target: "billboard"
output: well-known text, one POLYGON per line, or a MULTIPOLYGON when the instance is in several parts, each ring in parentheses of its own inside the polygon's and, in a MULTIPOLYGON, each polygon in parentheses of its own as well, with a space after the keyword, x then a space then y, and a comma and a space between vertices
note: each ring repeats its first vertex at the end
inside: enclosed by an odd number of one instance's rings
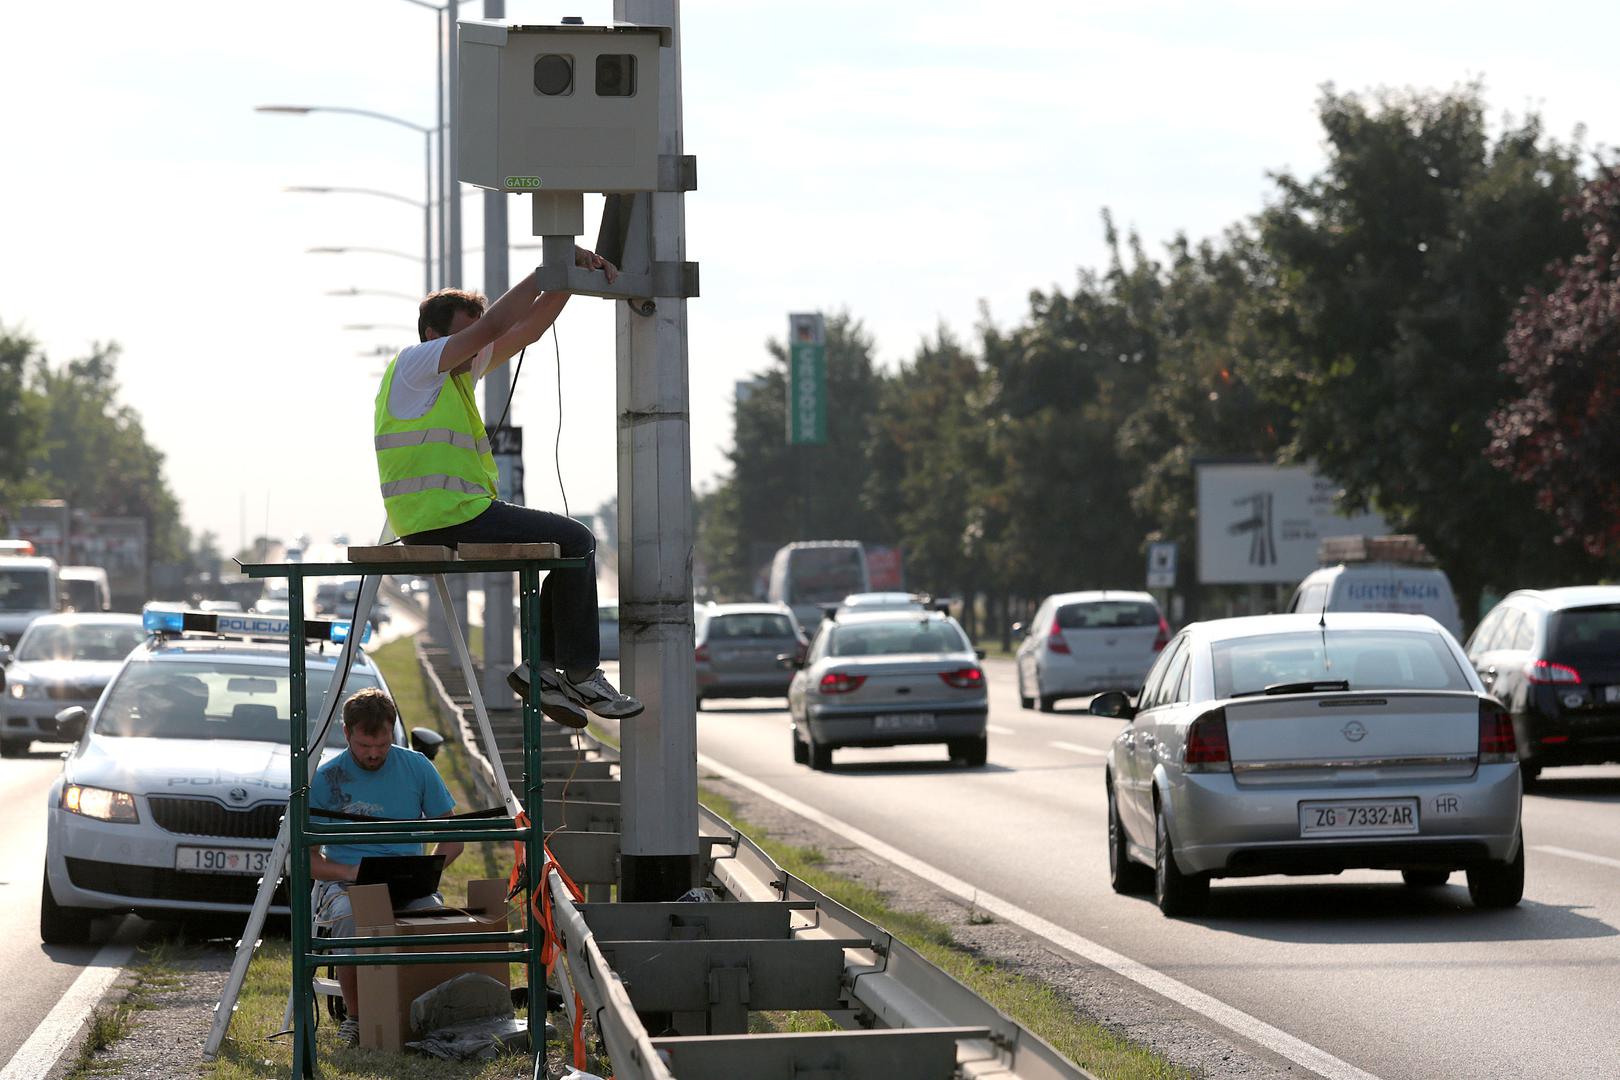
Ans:
POLYGON ((1318 544, 1326 536, 1353 534, 1382 535, 1390 529, 1377 513, 1346 517, 1336 510, 1334 501, 1339 487, 1302 466, 1281 466, 1259 463, 1202 463, 1196 465, 1198 521, 1198 571, 1201 584, 1295 584, 1317 567, 1318 544))

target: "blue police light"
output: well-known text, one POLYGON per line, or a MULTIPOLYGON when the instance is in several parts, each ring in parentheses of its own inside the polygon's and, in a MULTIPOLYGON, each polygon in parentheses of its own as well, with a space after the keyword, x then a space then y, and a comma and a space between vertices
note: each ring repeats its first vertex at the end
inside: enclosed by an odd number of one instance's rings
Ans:
POLYGON ((143 627, 147 633, 180 633, 184 628, 184 611, 147 608, 143 610, 143 627))
MULTIPOLYGON (((330 623, 329 640, 336 644, 346 643, 351 625, 350 621, 341 620, 330 623)), ((360 638, 362 644, 368 643, 371 637, 372 627, 369 621, 363 627, 360 638)))
MULTIPOLYGON (((216 613, 184 610, 156 605, 151 605, 143 609, 143 627, 150 634, 181 634, 187 632, 252 639, 289 638, 291 634, 291 619, 280 616, 268 616, 245 613, 216 613)), ((342 644, 348 637, 351 622, 334 620, 304 620, 304 639, 342 644)), ((369 621, 365 626, 360 639, 363 644, 369 641, 372 628, 369 621)))

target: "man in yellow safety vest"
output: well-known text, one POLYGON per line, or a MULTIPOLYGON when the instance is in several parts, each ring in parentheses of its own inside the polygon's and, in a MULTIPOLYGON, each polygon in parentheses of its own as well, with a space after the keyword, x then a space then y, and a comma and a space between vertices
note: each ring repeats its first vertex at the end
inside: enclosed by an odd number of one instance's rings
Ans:
MULTIPOLYGON (((557 542, 564 557, 588 559, 585 568, 547 573, 541 590, 542 630, 536 671, 522 665, 507 678, 515 691, 527 698, 531 676, 539 678, 544 715, 573 728, 587 725, 586 709, 606 718, 625 719, 640 714, 643 704, 615 688, 600 670, 594 534, 581 521, 499 500, 496 466, 474 392, 476 381, 535 341, 552 325, 569 298, 568 292, 540 292, 532 273, 489 306, 482 295, 457 289, 435 291, 419 304, 419 343, 401 350, 386 368, 375 401, 375 443, 381 490, 391 527, 406 543, 451 545, 464 542, 557 542)), ((599 255, 576 247, 576 263, 615 281, 618 269, 599 255)))

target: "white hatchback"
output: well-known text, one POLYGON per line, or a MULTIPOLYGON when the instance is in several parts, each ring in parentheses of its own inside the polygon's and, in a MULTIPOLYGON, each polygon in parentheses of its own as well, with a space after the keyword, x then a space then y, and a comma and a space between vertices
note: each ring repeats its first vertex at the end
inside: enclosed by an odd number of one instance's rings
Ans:
POLYGON ((1150 593, 1101 589, 1050 595, 1042 602, 1015 654, 1020 705, 1027 709, 1038 703, 1042 712, 1052 712, 1056 701, 1111 690, 1135 691, 1170 638, 1170 629, 1150 593))

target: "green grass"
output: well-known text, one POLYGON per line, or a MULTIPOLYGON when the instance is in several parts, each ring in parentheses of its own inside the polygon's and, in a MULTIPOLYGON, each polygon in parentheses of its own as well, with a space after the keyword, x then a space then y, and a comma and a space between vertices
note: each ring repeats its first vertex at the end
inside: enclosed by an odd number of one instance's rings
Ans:
POLYGON ((86 1080, 124 1075, 124 1063, 116 1053, 108 1053, 135 1027, 138 1014, 153 1007, 153 998, 159 992, 177 987, 182 982, 175 970, 177 952, 197 952, 182 939, 176 942, 161 941, 142 946, 139 959, 130 969, 135 978, 135 987, 124 1000, 113 1005, 96 1007, 90 1016, 85 1040, 80 1046, 76 1059, 65 1075, 65 1080, 86 1080))
MULTIPOLYGON (((948 926, 928 916, 892 908, 883 894, 870 886, 825 871, 825 856, 816 848, 791 845, 771 839, 768 833, 740 819, 735 804, 718 792, 700 787, 700 802, 754 840, 781 868, 890 933, 1052 1045, 1071 1060, 1108 1080, 1190 1080, 1200 1073, 1177 1066, 1146 1048, 1137 1046, 1082 1017, 1054 988, 978 957, 957 942, 948 926)), ((768 1014, 767 1024, 786 1016, 789 1023, 806 1024, 814 1014, 768 1014)), ((822 1030, 820 1027, 764 1027, 760 1030, 822 1030)))

